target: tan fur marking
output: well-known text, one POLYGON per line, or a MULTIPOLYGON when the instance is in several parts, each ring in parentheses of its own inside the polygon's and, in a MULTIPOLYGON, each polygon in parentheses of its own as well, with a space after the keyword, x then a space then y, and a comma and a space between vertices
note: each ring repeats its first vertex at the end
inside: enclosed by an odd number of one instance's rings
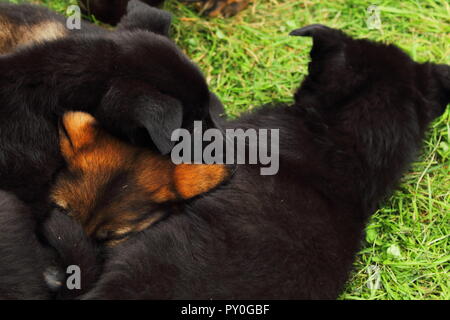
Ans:
POLYGON ((60 174, 51 192, 53 201, 67 210, 71 216, 82 224, 85 231, 89 236, 101 238, 105 232, 125 238, 118 240, 112 240, 106 245, 114 246, 126 240, 128 233, 139 232, 148 228, 161 219, 167 209, 160 207, 161 203, 191 198, 211 190, 223 182, 228 176, 227 168, 223 165, 185 164, 175 165, 169 157, 124 143, 103 131, 97 126, 94 118, 88 114, 77 112, 70 112, 63 115, 60 137, 61 150, 68 164, 66 173, 71 172, 75 174, 71 175, 60 174), (121 184, 114 187, 114 194, 109 195, 105 187, 117 177, 117 173, 127 173, 118 180, 121 184), (150 210, 154 213, 147 217, 150 210))
POLYGON ((90 115, 86 113, 80 112, 69 112, 64 115, 63 120, 63 125, 68 137, 66 137, 64 133, 62 134, 65 141, 65 143, 70 143, 71 147, 76 150, 84 146, 94 142, 95 136, 96 131, 94 126, 96 122, 94 118, 90 115))
POLYGON ((63 24, 53 21, 47 21, 32 25, 17 25, 12 23, 5 17, 0 15, 0 54, 3 54, 11 52, 20 47, 29 45, 33 43, 39 43, 58 39, 66 36, 69 32, 63 24))
POLYGON ((176 167, 174 173, 174 181, 177 192, 185 199, 191 198, 201 194, 207 192, 217 186, 225 180, 227 176, 227 171, 225 165, 210 164, 212 165, 200 164, 182 164, 177 166, 176 167))
POLYGON ((139 232, 140 232, 146 229, 152 225, 157 222, 162 218, 163 214, 161 213, 156 213, 136 226, 135 227, 134 231, 139 232))

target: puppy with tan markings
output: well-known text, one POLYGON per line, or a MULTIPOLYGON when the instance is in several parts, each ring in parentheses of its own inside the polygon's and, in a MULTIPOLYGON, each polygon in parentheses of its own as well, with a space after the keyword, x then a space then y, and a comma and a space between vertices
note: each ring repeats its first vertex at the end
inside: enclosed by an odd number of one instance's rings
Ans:
MULTIPOLYGON (((65 31, 64 17, 37 6, 0 4, 0 46, 4 55, 0 55, 0 189, 6 189, 18 196, 0 193, 1 234, 0 256, 0 299, 47 298, 73 298, 88 291, 95 282, 101 270, 102 254, 76 221, 55 209, 49 212, 48 191, 56 173, 64 164, 58 145, 58 124, 65 110, 85 110, 96 114, 103 126, 107 127, 125 140, 144 143, 157 154, 157 149, 170 144, 171 129, 183 125, 183 119, 209 118, 209 107, 221 108, 220 102, 208 91, 205 80, 198 70, 175 46, 167 37, 170 24, 170 14, 131 0, 128 13, 115 31, 111 32, 90 24, 83 25, 81 30, 65 31), (69 290, 63 285, 66 267, 75 264, 83 270, 81 277, 82 290, 69 290), (38 218, 46 218, 50 213, 50 217, 41 225, 38 218)), ((125 237, 124 229, 130 234, 153 223, 160 217, 156 209, 153 215, 142 214, 142 221, 133 218, 139 216, 130 209, 133 226, 124 216, 105 216, 101 222, 97 217, 84 225, 88 230, 90 225, 96 233, 91 237, 102 236, 101 240, 108 240, 105 236, 125 237)), ((177 178, 156 196, 157 192, 147 183, 146 196, 154 190, 157 204, 175 207, 183 200, 215 186, 207 183, 193 194, 189 185, 182 176, 221 173, 210 169, 196 170, 180 167, 173 176, 177 178)), ((84 166, 75 167, 76 173, 83 172, 84 166)), ((64 156, 69 156, 70 149, 66 147, 64 156)), ((101 179, 93 174, 86 174, 90 177, 101 179)), ((63 178, 59 185, 64 189, 63 178)))
MULTIPOLYGON (((296 93, 294 105, 268 106, 226 124, 225 128, 280 128, 280 170, 276 176, 261 176, 258 165, 238 164, 236 171, 227 183, 201 196, 182 203, 179 214, 172 214, 108 250, 98 282, 83 298, 94 299, 335 299, 342 290, 360 245, 367 219, 379 208, 380 202, 390 195, 417 152, 429 123, 444 112, 450 100, 450 66, 430 63, 416 63, 395 46, 353 39, 340 31, 320 25, 311 25, 294 31, 291 35, 313 37, 309 73, 296 93)), ((69 169, 63 173, 73 177, 66 189, 93 191, 98 199, 107 199, 92 214, 102 217, 109 214, 128 217, 131 211, 145 210, 145 203, 158 193, 132 192, 143 202, 142 207, 137 200, 122 199, 121 187, 134 184, 141 188, 142 182, 153 183, 154 172, 145 176, 146 167, 141 167, 136 174, 146 178, 140 183, 136 177, 121 174, 129 165, 122 162, 102 165, 111 169, 107 176, 119 175, 118 180, 99 189, 91 186, 87 175, 75 175, 69 166, 75 161, 68 158, 69 169)), ((68 192, 59 192, 59 201, 75 214, 69 209, 81 200, 71 198, 68 192)), ((100 150, 113 149, 112 154, 129 152, 116 148, 113 140, 100 145, 100 150)), ((92 157, 103 159, 101 154, 93 152, 92 157)), ((53 192, 58 193, 58 183, 53 192)), ((124 190, 124 197, 131 196, 124 190)))
MULTIPOLYGON (((132 1, 130 5, 130 11, 123 24, 114 32, 94 32, 77 33, 58 39, 23 47, 0 57, 0 188, 15 193, 24 201, 38 208, 43 208, 53 176, 63 163, 58 148, 58 119, 67 110, 78 110, 93 113, 103 126, 122 139, 165 153, 169 152, 173 143, 170 139, 171 131, 180 127, 191 128, 194 120, 203 121, 207 127, 216 126, 209 109, 221 106, 220 102, 209 91, 204 77, 198 69, 166 36, 155 32, 167 32, 170 19, 166 19, 167 15, 138 1, 132 1), (152 23, 132 18, 145 15, 152 23), (154 33, 146 30, 154 28, 154 33)), ((39 8, 35 11, 35 17, 41 16, 39 8)), ((29 6, 20 6, 24 11, 29 10, 29 6)))
POLYGON ((180 212, 179 203, 205 193, 223 183, 228 178, 228 170, 222 165, 185 164, 175 165, 171 162, 170 157, 129 145, 113 137, 100 128, 91 115, 77 112, 65 114, 60 132, 60 141, 61 151, 68 166, 57 179, 51 193, 51 198, 58 207, 80 222, 89 236, 98 241, 112 245, 116 244, 132 234, 142 231, 157 222, 169 213, 180 212))

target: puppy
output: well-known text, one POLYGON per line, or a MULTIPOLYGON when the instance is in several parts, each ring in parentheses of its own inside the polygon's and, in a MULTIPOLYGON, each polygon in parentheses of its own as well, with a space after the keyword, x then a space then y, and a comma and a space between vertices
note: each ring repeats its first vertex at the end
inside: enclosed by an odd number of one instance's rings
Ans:
POLYGON ((126 144, 103 131, 89 114, 77 112, 64 114, 63 127, 60 131, 60 141, 61 151, 67 163, 67 169, 59 175, 52 189, 51 198, 59 208, 80 222, 88 236, 100 243, 110 245, 118 244, 131 235, 142 231, 160 220, 170 213, 180 212, 178 203, 182 202, 205 193, 223 183, 229 175, 227 168, 223 165, 189 164, 174 165, 169 158, 153 152, 126 144))
MULTIPOLYGON (((83 12, 88 15, 94 15, 96 19, 115 26, 126 12, 127 4, 130 0, 114 0, 110 1, 106 0, 80 0, 79 2, 83 12)), ((233 16, 248 7, 250 0, 181 0, 179 1, 188 3, 195 2, 200 2, 200 9, 203 14, 212 17, 216 17, 220 15, 227 17, 233 16)), ((162 4, 165 0, 139 0, 152 6, 157 6, 162 4)))
MULTIPOLYGON (((450 66, 430 63, 416 63, 397 47, 365 40, 355 40, 340 31, 320 25, 312 25, 294 31, 291 35, 313 37, 309 73, 296 93, 294 105, 266 106, 237 120, 225 124, 225 128, 280 128, 280 169, 276 176, 261 176, 258 165, 239 165, 228 183, 200 197, 181 203, 180 214, 173 214, 108 250, 101 277, 92 290, 81 297, 87 299, 336 299, 346 281, 364 232, 366 221, 376 210, 383 199, 390 195, 418 151, 428 124, 444 112, 450 100, 450 66)), ((121 175, 120 184, 107 185, 95 194, 97 203, 114 201, 116 208, 120 206, 122 193, 117 188, 134 182, 131 177, 121 175)), ((144 202, 152 199, 139 192, 135 195, 144 203, 130 208, 128 200, 124 211, 101 205, 99 212, 103 217, 109 212, 126 217, 133 211, 145 210, 144 202)), ((58 203, 64 203, 70 215, 76 201, 60 191, 58 203)), ((88 181, 88 174, 72 180, 71 190, 81 190, 88 181)), ((124 165, 116 162, 114 171, 120 174, 124 165)))
MULTIPOLYGON (((0 188, 14 193, 39 213, 45 212, 44 207, 53 175, 63 164, 58 145, 58 120, 66 110, 82 110, 94 114, 103 126, 122 139, 167 153, 173 144, 169 138, 173 130, 180 127, 189 128, 194 120, 202 120, 208 127, 216 126, 209 112, 210 107, 221 104, 209 91, 204 77, 195 65, 164 35, 144 30, 156 26, 168 31, 166 16, 156 9, 136 1, 130 4, 132 8, 128 18, 135 22, 143 21, 142 15, 158 23, 136 24, 125 19, 123 25, 114 32, 85 32, 23 47, 0 57, 0 163, 0 188)), ((36 17, 41 11, 37 9, 36 17)))
MULTIPOLYGON (((42 225, 35 219, 47 217, 49 213, 47 202, 48 190, 55 172, 64 164, 58 146, 58 124, 60 115, 67 109, 81 109, 104 114, 104 125, 108 123, 120 133, 121 121, 127 121, 126 130, 132 130, 136 120, 140 121, 133 137, 128 137, 153 144, 145 126, 154 121, 164 126, 172 121, 179 122, 189 113, 200 115, 203 110, 192 110, 198 107, 203 108, 201 100, 190 99, 195 108, 184 110, 184 98, 171 97, 169 93, 159 93, 165 85, 184 93, 175 87, 193 86, 186 90, 202 91, 206 85, 200 73, 178 50, 167 38, 170 22, 170 14, 131 0, 128 13, 122 20, 114 33, 90 24, 83 24, 81 30, 66 30, 64 17, 37 6, 0 4, 0 46, 4 55, 0 57, 0 119, 0 187, 13 192, 29 205, 23 204, 11 195, 4 195, 5 201, 0 203, 1 235, 2 239, 0 269, 0 298, 21 299, 72 298, 84 293, 95 283, 101 267, 102 254, 76 221, 54 209, 42 225), (65 270, 75 264, 82 268, 81 280, 83 285, 81 290, 69 290, 65 284, 65 270), (144 69, 153 70, 155 78, 151 80, 129 70, 130 74, 123 73, 129 64, 142 65, 144 69), (90 67, 97 64, 98 56, 103 60, 103 66, 95 70, 90 67), (140 38, 142 42, 133 49, 132 38, 140 38), (169 58, 171 64, 168 69, 160 61, 169 58), (157 72, 164 74, 164 82, 159 82, 157 72), (157 89, 151 82, 157 82, 164 86, 157 89), (141 52, 141 57, 133 54, 136 49, 141 52), (171 110, 165 117, 165 107, 171 110), (161 57, 159 62, 151 57, 161 57), (140 78, 133 80, 134 75, 140 78)), ((213 94, 205 92, 214 109, 220 108, 221 104, 213 94)), ((160 129, 155 135, 168 139, 160 129)), ((126 131, 122 136, 127 139, 126 131)))

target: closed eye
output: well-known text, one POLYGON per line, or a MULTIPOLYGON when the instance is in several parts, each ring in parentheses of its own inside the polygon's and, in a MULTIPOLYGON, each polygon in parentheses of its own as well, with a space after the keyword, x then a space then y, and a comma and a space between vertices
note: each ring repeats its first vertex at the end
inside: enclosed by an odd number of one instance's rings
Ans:
POLYGON ((62 207, 63 206, 56 204, 58 203, 51 203, 51 208, 57 210, 61 213, 66 215, 70 215, 70 210, 68 208, 62 207))

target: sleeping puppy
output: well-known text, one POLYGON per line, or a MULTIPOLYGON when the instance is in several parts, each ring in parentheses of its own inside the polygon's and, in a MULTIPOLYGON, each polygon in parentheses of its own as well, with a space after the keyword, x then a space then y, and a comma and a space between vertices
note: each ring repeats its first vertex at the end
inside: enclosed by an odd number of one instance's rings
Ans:
MULTIPOLYGON (((121 17, 126 13, 127 3, 131 0, 79 0, 80 6, 83 12, 88 15, 93 15, 97 19, 108 24, 115 25, 121 20, 121 17)), ((211 17, 215 17, 221 15, 225 17, 231 17, 248 7, 250 0, 180 0, 180 2, 192 3, 193 2, 200 2, 200 9, 202 13, 211 17)), ((139 0, 151 6, 157 6, 162 4, 165 0, 139 0)))
POLYGON ((95 282, 101 267, 101 257, 95 245, 76 221, 54 209, 42 225, 37 223, 36 217, 47 217, 47 191, 54 174, 63 164, 58 148, 58 118, 67 109, 84 109, 104 115, 103 125, 109 125, 125 138, 151 143, 161 135, 162 129, 151 138, 144 127, 154 121, 163 125, 175 119, 180 123, 190 110, 183 111, 189 102, 193 108, 202 108, 202 97, 197 101, 188 97, 181 87, 193 89, 193 95, 203 91, 212 107, 220 109, 221 105, 215 96, 203 90, 206 85, 198 71, 167 38, 171 15, 132 0, 128 13, 122 20, 115 33, 89 24, 82 25, 81 30, 67 31, 63 17, 39 6, 0 4, 0 22, 3 28, 0 34, 0 46, 6 54, 0 57, 0 114, 0 187, 14 192, 31 206, 26 207, 11 195, 5 195, 5 202, 0 203, 1 233, 2 240, 0 270, 0 297, 14 299, 42 299, 55 297, 55 289, 59 298, 72 298, 87 291, 95 282), (82 268, 82 290, 68 290, 64 283, 65 268, 75 264, 82 268), (104 64, 98 69, 92 69, 93 64, 99 66, 92 54, 96 48, 104 64), (127 64, 139 68, 140 63, 150 79, 146 79, 143 73, 127 70, 127 64), (170 59, 169 65, 159 62, 151 56, 170 59), (177 90, 184 96, 170 97, 170 90, 177 90), (166 77, 160 82, 157 72, 162 72, 166 77), (125 125, 126 133, 121 132, 121 120, 125 125), (166 118, 164 107, 171 110, 166 118), (140 43, 132 44, 135 38, 140 38, 140 43), (173 86, 165 93, 165 87, 173 86), (160 87, 151 85, 155 81, 160 87))
MULTIPOLYGON (((340 31, 320 25, 311 25, 295 31, 291 35, 313 37, 313 43, 308 75, 295 95, 295 105, 268 106, 226 124, 225 128, 280 128, 280 169, 276 176, 261 176, 258 165, 239 164, 228 183, 200 197, 179 204, 178 214, 173 214, 115 246, 109 248, 100 278, 91 291, 81 298, 90 299, 335 299, 343 288, 361 241, 367 219, 377 210, 381 201, 390 195, 418 151, 428 124, 444 112, 450 100, 450 66, 430 63, 417 64, 397 47, 364 40, 355 40, 340 31)), ((83 211, 78 209, 81 196, 69 192, 93 192, 98 205, 90 217, 114 215, 115 219, 137 214, 144 220, 152 216, 145 214, 146 202, 153 199, 138 191, 131 207, 125 186, 136 184, 136 176, 121 174, 128 164, 118 161, 108 167, 108 176, 119 175, 118 182, 106 184, 101 189, 88 187, 93 184, 89 175, 77 174, 73 171, 74 159, 66 157, 68 168, 53 190, 60 204, 74 217, 83 211)), ((102 158, 109 154, 104 144, 93 157, 102 158)), ((143 182, 153 183, 152 177, 146 178, 142 168, 143 182)), ((88 130, 81 126, 80 134, 88 130)), ((114 149, 120 154, 128 152, 114 149)), ((111 233, 123 231, 119 228, 111 233)))
MULTIPOLYGON (((136 25, 125 20, 122 28, 114 32, 77 34, 20 48, 8 54, 0 56, 0 156, 0 188, 12 192, 39 212, 43 213, 48 189, 55 173, 63 163, 58 147, 58 119, 67 110, 82 110, 94 114, 104 127, 122 139, 157 150, 164 154, 170 151, 172 144, 170 137, 173 130, 180 127, 191 128, 193 120, 202 120, 209 128, 215 125, 209 111, 210 107, 221 106, 219 101, 209 92, 205 79, 199 70, 166 36, 143 30, 150 25, 136 25)), ((158 10, 137 2, 129 16, 149 13, 149 21, 153 17, 152 12, 158 11, 157 20, 164 16, 158 10)))
POLYGON ((99 243, 109 245, 116 245, 130 236, 143 230, 159 221, 168 214, 179 212, 180 203, 210 191, 225 181, 230 173, 224 165, 188 164, 174 165, 169 157, 124 143, 105 132, 88 113, 72 112, 64 115, 60 132, 60 147, 67 164, 66 170, 59 174, 51 193, 51 198, 58 208, 79 221, 88 236, 99 243))

